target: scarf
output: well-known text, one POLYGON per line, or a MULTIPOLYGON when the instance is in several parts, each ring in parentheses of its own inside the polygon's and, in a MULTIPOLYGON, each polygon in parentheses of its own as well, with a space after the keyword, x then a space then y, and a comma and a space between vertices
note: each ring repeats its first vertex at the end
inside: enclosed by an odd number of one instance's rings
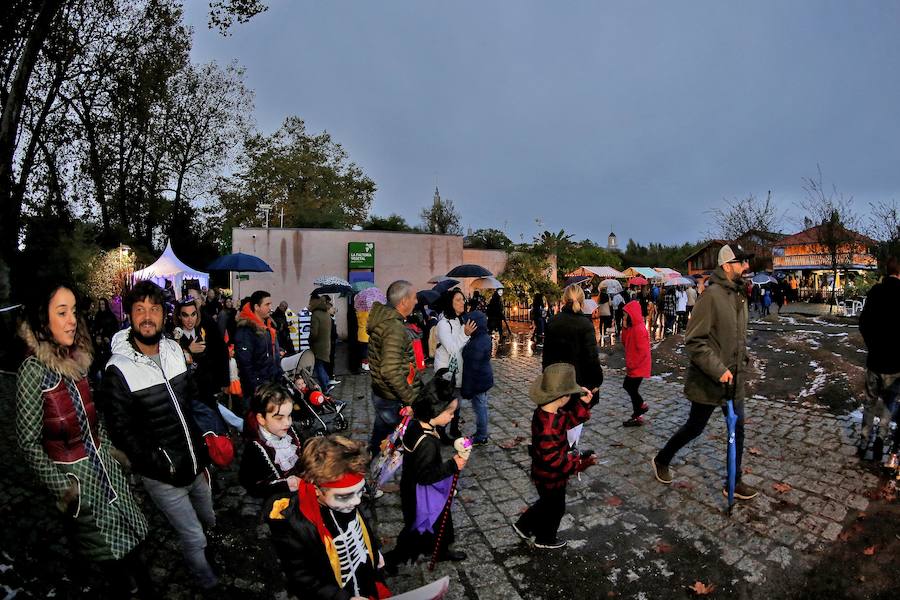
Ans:
POLYGON ((270 321, 264 322, 252 311, 250 302, 248 302, 241 311, 240 316, 254 323, 260 329, 268 330, 270 337, 270 344, 271 342, 273 356, 275 355, 276 333, 275 329, 271 326, 270 321))

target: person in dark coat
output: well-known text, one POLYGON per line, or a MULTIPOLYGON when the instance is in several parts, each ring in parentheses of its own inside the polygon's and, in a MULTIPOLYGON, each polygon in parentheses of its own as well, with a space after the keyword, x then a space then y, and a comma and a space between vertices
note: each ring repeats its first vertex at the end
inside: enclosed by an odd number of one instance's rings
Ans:
POLYGON ((493 333, 494 331, 498 331, 502 339, 503 336, 503 326, 506 322, 507 332, 510 329, 505 317, 504 307, 502 301, 502 295, 503 291, 498 289, 494 291, 487 306, 486 313, 489 333, 493 333))
POLYGON ((530 312, 530 317, 534 328, 533 339, 535 343, 535 347, 540 348, 544 346, 544 337, 546 322, 546 309, 544 303, 543 294, 537 293, 534 296, 530 312))
POLYGON ((247 403, 258 386, 262 384, 279 380, 282 375, 280 349, 277 339, 277 335, 269 316, 271 309, 271 295, 261 290, 253 293, 247 303, 242 308, 237 320, 237 327, 235 335, 235 357, 238 365, 242 390, 247 403))
POLYGON ((462 398, 471 400, 476 419, 476 431, 472 441, 477 445, 488 444, 488 406, 489 400, 488 393, 494 384, 493 373, 491 363, 491 356, 493 341, 487 330, 487 319, 485 314, 480 311, 476 311, 468 314, 468 320, 475 323, 477 327, 462 350, 463 366, 461 392, 462 398))
POLYGON ((254 432, 253 436, 247 436, 239 473, 239 480, 249 495, 260 498, 287 497, 298 490, 301 466, 300 459, 302 443, 292 424, 293 401, 287 389, 279 383, 266 383, 257 389, 251 401, 250 416, 246 426, 254 432))
POLYGON ((563 295, 564 306, 558 315, 551 319, 546 328, 545 343, 542 359, 543 368, 555 363, 569 363, 575 367, 577 380, 580 385, 594 392, 599 388, 603 381, 603 373, 599 358, 599 349, 593 324, 590 318, 582 313, 584 298, 583 290, 575 283, 565 288, 563 295))
MULTIPOLYGON (((98 301, 98 309, 91 322, 90 333, 94 344, 95 354, 91 372, 96 375, 100 375, 111 355, 111 339, 120 328, 120 323, 110 308, 109 300, 102 296, 98 301)), ((92 381, 97 379, 93 376, 92 381)))
POLYGON ((565 363, 556 363, 547 367, 530 388, 529 395, 536 406, 531 423, 532 441, 529 450, 532 458, 531 475, 539 496, 538 501, 524 512, 513 526, 515 533, 523 539, 532 540, 537 548, 554 549, 565 546, 567 542, 558 540, 557 535, 560 522, 565 513, 565 498, 568 478, 597 463, 593 452, 582 452, 570 449, 567 437, 567 431, 590 419, 591 392, 576 383, 574 367, 565 363))
MULTIPOLYGON (((446 500, 452 478, 464 468, 468 458, 457 454, 450 459, 444 460, 441 455, 441 442, 436 428, 446 426, 452 419, 458 403, 453 397, 455 381, 447 368, 438 370, 412 405, 413 416, 402 439, 404 454, 400 488, 404 527, 399 536, 395 548, 385 555, 386 569, 389 573, 396 573, 397 565, 414 560, 421 554, 431 557, 438 542, 436 534, 446 511, 441 511, 439 515, 426 514, 425 506, 420 506, 418 499, 420 495, 441 495, 446 500)), ((467 557, 465 552, 450 549, 454 536, 452 514, 447 515, 437 554, 438 560, 462 561, 467 557)))
POLYGON ((201 317, 195 301, 189 298, 178 304, 175 315, 178 326, 174 331, 174 337, 182 348, 189 366, 189 370, 197 386, 201 399, 207 406, 216 407, 216 394, 227 392, 230 382, 228 351, 215 325, 211 329, 200 324, 201 317))
MULTIPOLYGON (((861 458, 867 451, 874 417, 879 416, 880 422, 872 448, 874 461, 881 461, 888 435, 893 410, 893 419, 897 418, 900 395, 900 352, 897 347, 900 336, 900 262, 895 256, 886 260, 886 276, 868 292, 863 310, 859 318, 859 329, 868 350, 866 365, 866 398, 858 448, 861 458)), ((896 433, 894 443, 896 453, 900 434, 896 433)))
POLYGON ((365 483, 364 478, 369 459, 364 443, 352 441, 342 436, 315 437, 307 442, 301 457, 302 475, 296 494, 270 502, 265 511, 273 545, 286 577, 288 594, 306 600, 332 600, 379 599, 389 597, 390 592, 382 581, 385 560, 380 551, 380 539, 367 512, 361 504, 365 483))
POLYGON ((289 325, 286 313, 289 307, 287 301, 282 301, 272 313, 271 318, 275 325, 278 341, 281 348, 285 352, 287 356, 293 355, 295 352, 291 338, 290 333, 289 325))

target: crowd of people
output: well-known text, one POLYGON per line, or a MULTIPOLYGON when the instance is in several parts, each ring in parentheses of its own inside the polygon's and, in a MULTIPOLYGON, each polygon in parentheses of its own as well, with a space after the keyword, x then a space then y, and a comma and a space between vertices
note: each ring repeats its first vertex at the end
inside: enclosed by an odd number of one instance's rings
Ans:
MULTIPOLYGON (((302 598, 388 598, 388 579, 403 564, 424 555, 434 561, 461 561, 467 553, 455 548, 451 507, 455 488, 474 446, 489 444, 492 336, 499 322, 454 288, 428 302, 418 297, 411 282, 399 280, 387 287, 384 300, 359 317, 366 351, 359 356, 370 375, 374 421, 368 443, 333 435, 303 439, 293 426, 294 399, 310 390, 284 376, 280 360, 295 350, 285 301, 273 311, 271 294, 258 290, 235 305, 212 290, 189 289, 181 300, 150 281, 138 282, 124 297, 121 323, 103 298, 85 320, 75 286, 59 281, 36 287, 19 329, 28 353, 19 370, 16 427, 24 457, 53 497, 76 550, 98 564, 117 597, 156 597, 142 550, 150 531, 130 486, 139 485, 178 535, 184 561, 198 589, 214 595, 220 583, 208 536, 217 527, 210 468, 229 469, 235 455, 230 428, 241 432, 239 480, 250 495, 263 500, 261 518, 267 523, 290 593, 302 598), (400 495, 404 526, 393 548, 384 551, 368 507, 379 498, 383 472, 372 473, 373 458, 401 456, 400 495), (469 400, 475 415, 474 430, 464 431, 459 406, 469 400)), ((699 295, 692 289, 643 289, 597 297, 601 328, 615 328, 625 348, 626 427, 641 426, 650 407, 638 392, 652 365, 650 338, 654 330, 683 331, 689 364, 684 391, 690 403, 688 418, 649 462, 657 481, 672 484, 671 462, 678 451, 702 433, 714 411, 731 398, 736 415, 737 499, 750 500, 759 492, 740 481, 748 358, 746 338, 749 301, 743 279, 750 258, 739 247, 723 246, 716 269, 699 295)), ((567 545, 558 536, 569 478, 597 464, 596 454, 579 446, 580 426, 589 420, 604 381, 595 326, 585 313, 586 291, 575 283, 564 289, 560 311, 552 316, 540 295, 532 303, 535 344, 542 346, 542 370, 527 394, 536 407, 531 420, 530 473, 539 498, 513 524, 514 533, 536 548, 553 549, 567 545)), ((873 288, 859 325, 869 349, 866 408, 859 446, 864 454, 874 432, 877 459, 890 443, 888 425, 896 415, 900 368, 894 346, 899 333, 900 269, 892 259, 884 282, 873 288)), ((334 386, 334 307, 326 295, 310 298, 310 349, 315 358, 314 376, 325 391, 334 386)))

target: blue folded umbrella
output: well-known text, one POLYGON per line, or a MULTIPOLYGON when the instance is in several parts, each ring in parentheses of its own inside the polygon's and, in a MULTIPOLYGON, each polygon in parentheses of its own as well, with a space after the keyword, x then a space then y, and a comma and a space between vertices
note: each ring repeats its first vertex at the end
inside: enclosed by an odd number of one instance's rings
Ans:
POLYGON ((736 394, 736 380, 733 380, 733 386, 731 386, 734 391, 726 401, 726 421, 728 437, 727 452, 727 492, 728 510, 730 515, 733 508, 734 502, 734 495, 736 483, 736 442, 735 435, 737 416, 734 411, 734 397, 736 394))

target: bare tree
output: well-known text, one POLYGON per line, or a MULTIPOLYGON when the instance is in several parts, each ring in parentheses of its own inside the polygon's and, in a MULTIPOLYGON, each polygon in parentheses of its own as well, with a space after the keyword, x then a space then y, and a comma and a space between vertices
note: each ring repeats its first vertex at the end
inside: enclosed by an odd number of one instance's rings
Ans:
POLYGON ((867 229, 869 235, 876 243, 873 250, 881 263, 891 256, 900 256, 900 206, 895 199, 889 202, 883 201, 876 203, 870 203, 870 217, 867 229))
POLYGON ((713 229, 708 232, 709 237, 732 241, 739 238, 750 230, 776 233, 781 231, 780 227, 783 220, 783 214, 779 213, 772 200, 772 192, 768 191, 765 200, 759 199, 752 194, 743 199, 724 200, 725 205, 708 211, 713 223, 713 229))
POLYGON ((845 196, 833 185, 828 189, 823 185, 821 168, 817 168, 817 178, 803 178, 803 188, 805 195, 798 203, 798 207, 815 227, 813 236, 817 244, 823 249, 832 272, 832 284, 830 298, 832 309, 835 303, 835 292, 838 272, 841 268, 845 270, 853 263, 853 256, 865 250, 862 236, 854 231, 859 225, 859 219, 853 207, 853 196, 845 196))

